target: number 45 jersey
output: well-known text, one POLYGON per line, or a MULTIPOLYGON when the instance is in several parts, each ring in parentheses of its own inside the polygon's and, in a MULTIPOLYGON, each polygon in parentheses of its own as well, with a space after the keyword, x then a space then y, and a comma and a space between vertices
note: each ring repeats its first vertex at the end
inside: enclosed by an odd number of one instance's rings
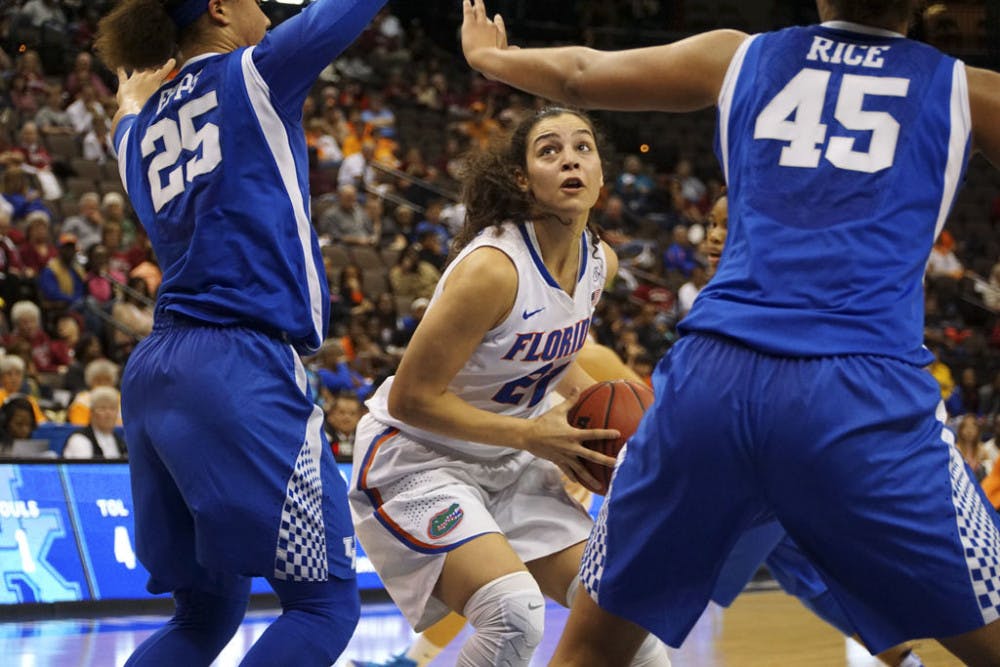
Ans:
POLYGON ((121 177, 136 212, 148 234, 164 275, 157 307, 212 324, 245 326, 287 338, 300 352, 317 349, 325 336, 329 309, 328 288, 318 242, 310 221, 307 148, 301 124, 302 103, 320 72, 357 36, 382 6, 385 0, 316 1, 269 32, 258 45, 224 54, 210 54, 189 59, 178 74, 155 93, 138 115, 122 118, 115 132, 121 177))
MULTIPOLYGON (((441 276, 428 309, 432 309, 454 267, 473 251, 485 246, 498 248, 508 256, 518 272, 518 286, 514 304, 507 318, 486 334, 469 359, 449 384, 449 390, 473 406, 494 413, 523 418, 535 417, 555 405, 550 396, 586 341, 594 309, 602 293, 606 278, 606 260, 603 245, 593 246, 589 232, 581 234, 577 279, 572 295, 561 288, 543 262, 532 222, 517 224, 503 223, 500 234, 492 227, 481 232, 461 251, 441 276)), ((446 447, 478 459, 497 458, 518 451, 509 448, 463 441, 422 430, 395 419, 388 413, 388 397, 393 381, 390 376, 366 403, 373 417, 434 448, 446 447)))
POLYGON ((933 359, 923 345, 923 276, 930 250, 948 215, 967 162, 970 144, 970 115, 964 64, 928 46, 889 32, 841 21, 756 35, 746 40, 732 60, 719 97, 716 149, 729 185, 729 232, 719 270, 680 325, 681 333, 702 332, 723 334, 762 352, 791 357, 852 354, 884 355, 922 366, 933 359))

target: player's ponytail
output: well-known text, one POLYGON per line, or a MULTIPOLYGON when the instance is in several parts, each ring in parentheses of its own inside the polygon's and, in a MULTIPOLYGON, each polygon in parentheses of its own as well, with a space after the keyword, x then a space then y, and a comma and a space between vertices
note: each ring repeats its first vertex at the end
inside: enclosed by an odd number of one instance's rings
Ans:
POLYGON ((99 21, 95 43, 95 49, 104 63, 113 71, 122 68, 130 71, 158 67, 179 52, 179 31, 168 13, 169 7, 178 4, 177 0, 123 0, 99 21))

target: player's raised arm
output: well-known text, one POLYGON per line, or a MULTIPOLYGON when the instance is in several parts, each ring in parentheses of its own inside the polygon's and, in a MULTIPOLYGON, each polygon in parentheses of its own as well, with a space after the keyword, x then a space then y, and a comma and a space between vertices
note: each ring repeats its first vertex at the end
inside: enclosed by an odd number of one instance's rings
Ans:
POLYGON ((291 111, 298 107, 322 70, 360 35, 378 12, 385 4, 387 0, 317 0, 296 16, 285 21, 269 33, 254 50, 253 59, 258 70, 268 85, 274 101, 291 111))
POLYGON ((500 15, 488 19, 483 0, 463 0, 462 48, 470 66, 487 76, 539 96, 582 107, 621 110, 693 111, 714 105, 732 57, 747 35, 736 30, 716 30, 667 45, 621 51, 601 51, 583 47, 562 47, 521 49, 508 47, 505 26, 500 15))

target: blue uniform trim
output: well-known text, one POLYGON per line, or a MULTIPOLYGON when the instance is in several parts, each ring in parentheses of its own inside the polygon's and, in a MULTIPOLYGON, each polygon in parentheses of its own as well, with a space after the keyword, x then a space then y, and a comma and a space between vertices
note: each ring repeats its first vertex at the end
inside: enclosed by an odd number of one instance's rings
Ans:
POLYGON ((406 546, 415 551, 426 554, 435 554, 447 552, 471 540, 494 531, 487 531, 469 537, 458 542, 440 545, 433 545, 425 542, 408 533, 393 520, 384 509, 382 497, 377 488, 367 486, 367 475, 377 451, 386 441, 399 434, 399 428, 389 427, 379 433, 373 438, 363 459, 357 480, 357 490, 364 492, 374 509, 373 515, 386 529, 389 533, 406 546))
MULTIPOLYGON (((552 277, 540 255, 530 234, 525 223, 519 223, 517 227, 529 251, 530 257, 537 268, 541 276, 548 285, 557 289, 562 289, 556 280, 552 277)), ((581 254, 580 265, 578 275, 578 282, 583 280, 588 262, 587 253, 587 235, 585 231, 581 236, 581 254)))
POLYGON ((561 289, 559 285, 552 277, 537 250, 528 231, 525 223, 519 223, 517 227, 529 251, 530 256, 541 276, 548 285, 557 289, 561 289))

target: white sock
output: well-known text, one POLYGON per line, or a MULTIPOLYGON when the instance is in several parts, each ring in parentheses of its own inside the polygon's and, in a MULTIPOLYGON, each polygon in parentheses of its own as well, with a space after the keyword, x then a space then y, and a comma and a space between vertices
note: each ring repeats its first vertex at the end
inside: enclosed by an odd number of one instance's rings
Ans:
POLYGON ((416 662, 418 667, 424 667, 440 654, 443 648, 437 646, 428 640, 421 634, 415 640, 405 654, 406 657, 416 662))
POLYGON ((899 664, 898 667, 925 667, 924 664, 919 657, 912 651, 907 654, 899 664))
POLYGON ((668 655, 667 646, 653 634, 648 634, 630 664, 630 667, 671 667, 671 663, 668 655))

